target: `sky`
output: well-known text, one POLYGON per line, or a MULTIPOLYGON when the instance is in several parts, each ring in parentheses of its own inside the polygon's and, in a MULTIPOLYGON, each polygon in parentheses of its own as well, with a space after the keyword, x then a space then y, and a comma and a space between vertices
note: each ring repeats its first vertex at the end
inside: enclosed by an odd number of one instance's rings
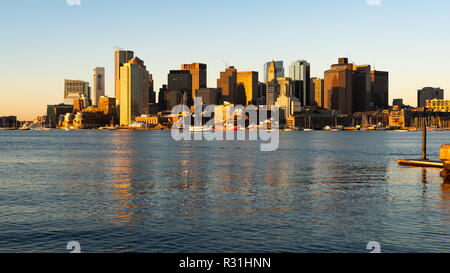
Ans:
POLYGON ((405 103, 413 106, 417 106, 417 90, 426 86, 440 87, 450 93, 450 80, 448 68, 450 61, 450 0, 440 0, 241 0, 168 0, 164 1, 142 0, 19 0, 10 1, 1 0, 0 19, 0 58, 3 64, 0 68, 0 115, 16 115, 21 120, 30 120, 37 116, 46 114, 46 104, 60 104, 63 100, 64 79, 78 79, 93 83, 93 67, 101 66, 106 68, 106 95, 114 97, 114 49, 121 48, 134 51, 136 56, 144 61, 155 82, 155 92, 167 81, 167 75, 170 69, 179 69, 182 63, 202 62, 208 65, 208 87, 215 87, 220 71, 233 64, 239 71, 258 70, 261 82, 264 61, 283 60, 287 74, 289 64, 298 59, 304 59, 311 63, 311 76, 323 77, 325 71, 341 57, 347 57, 356 64, 370 64, 378 70, 390 72, 390 104, 394 98, 403 98, 405 103))

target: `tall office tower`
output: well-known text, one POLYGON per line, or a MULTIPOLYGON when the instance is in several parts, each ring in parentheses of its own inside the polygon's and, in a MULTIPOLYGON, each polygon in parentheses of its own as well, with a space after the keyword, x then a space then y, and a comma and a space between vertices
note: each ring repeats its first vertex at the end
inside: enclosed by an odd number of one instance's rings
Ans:
POLYGON ((426 101, 429 100, 437 99, 438 100, 443 100, 444 98, 444 90, 440 88, 426 87, 425 88, 418 90, 418 107, 425 107, 426 105, 426 101))
POLYGON ((120 96, 121 92, 120 89, 121 85, 120 80, 120 70, 121 66, 122 66, 129 61, 134 58, 134 52, 132 51, 116 50, 115 53, 115 96, 117 104, 118 106, 120 103, 120 96))
POLYGON ((154 90, 154 82, 152 76, 153 75, 149 73, 148 77, 149 83, 149 103, 156 103, 156 94, 154 90))
POLYGON ((284 77, 285 76, 284 71, 283 61, 274 61, 272 59, 272 62, 268 62, 264 64, 264 81, 265 83, 271 81, 271 79, 269 79, 269 70, 272 63, 273 62, 274 64, 275 74, 275 78, 282 77, 284 77))
POLYGON ((182 64, 181 66, 181 70, 189 70, 192 76, 192 97, 195 98, 196 94, 196 90, 207 87, 207 66, 206 64, 198 63, 194 63, 190 64, 182 64))
MULTIPOLYGON (((171 70, 169 74, 168 75, 168 91, 180 91, 182 95, 186 94, 186 99, 188 100, 184 102, 184 103, 188 105, 188 106, 193 105, 192 88, 192 76, 188 70, 171 70)), ((167 110, 171 110, 171 107, 170 109, 167 110)))
POLYGON ((221 88, 222 97, 223 101, 226 101, 230 103, 235 104, 236 102, 236 97, 237 75, 237 71, 235 67, 234 66, 230 66, 224 71, 226 72, 220 72, 220 77, 217 81, 217 88, 221 88))
POLYGON ((372 100, 371 77, 371 69, 370 65, 354 65, 353 68, 353 112, 363 112, 367 111, 372 110, 373 106, 372 100))
POLYGON ((324 103, 324 81, 323 79, 315 77, 310 79, 311 84, 310 82, 311 93, 314 94, 314 100, 313 105, 320 107, 323 107, 324 103))
POLYGON ((90 106, 91 90, 89 86, 89 83, 85 81, 75 80, 71 80, 65 79, 64 82, 64 104, 69 104, 73 105, 73 103, 74 99, 78 99, 82 96, 81 95, 85 96, 88 100, 89 101, 87 106, 86 107, 90 106))
POLYGON ((93 105, 97 106, 99 101, 100 97, 105 95, 105 68, 103 67, 95 67, 94 70, 93 88, 94 88, 92 101, 93 99, 93 105))
POLYGON ((160 107, 161 110, 167 110, 166 96, 167 90, 167 85, 163 84, 161 88, 159 89, 158 98, 158 103, 160 107))
POLYGON ((143 114, 148 114, 148 96, 149 88, 148 71, 147 71, 143 61, 136 57, 119 67, 120 69, 120 124, 123 126, 127 126, 137 117, 143 114))
POLYGON ((273 78, 272 81, 266 83, 266 105, 268 110, 271 110, 271 106, 275 105, 275 103, 279 95, 279 85, 277 79, 273 78))
POLYGON ((237 72, 237 84, 242 84, 244 88, 245 96, 246 101, 244 105, 255 104, 258 97, 258 72, 252 71, 246 71, 242 72, 237 72))
POLYGON ((375 71, 371 71, 371 82, 372 98, 372 102, 375 108, 387 109, 389 106, 389 73, 384 71, 380 71, 374 70, 375 71))
POLYGON ((294 62, 289 66, 289 77, 294 81, 300 82, 296 84, 297 90, 295 90, 295 95, 298 99, 303 98, 302 102, 304 106, 309 105, 313 105, 314 99, 311 93, 310 84, 310 69, 311 71, 310 65, 307 61, 303 60, 298 60, 294 62))
POLYGON ((340 58, 338 64, 332 65, 330 70, 325 71, 324 76, 324 108, 331 110, 337 110, 344 114, 353 114, 353 96, 352 98, 353 86, 352 88, 353 65, 348 63, 348 58, 340 58))

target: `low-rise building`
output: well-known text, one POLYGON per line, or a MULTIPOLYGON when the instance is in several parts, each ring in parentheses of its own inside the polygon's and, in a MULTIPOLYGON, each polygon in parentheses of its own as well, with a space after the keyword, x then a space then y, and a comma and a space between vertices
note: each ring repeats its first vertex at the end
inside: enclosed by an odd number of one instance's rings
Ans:
POLYGON ((430 111, 437 112, 450 112, 450 100, 442 100, 434 99, 432 100, 427 100, 426 103, 426 109, 430 111))
POLYGON ((73 105, 64 104, 61 104, 57 105, 48 105, 47 108, 46 124, 51 128, 55 128, 57 127, 60 116, 64 116, 68 113, 72 113, 73 111, 73 105))
POLYGON ((15 116, 7 116, 3 117, 0 117, 0 127, 3 128, 16 128, 18 126, 17 117, 15 116))

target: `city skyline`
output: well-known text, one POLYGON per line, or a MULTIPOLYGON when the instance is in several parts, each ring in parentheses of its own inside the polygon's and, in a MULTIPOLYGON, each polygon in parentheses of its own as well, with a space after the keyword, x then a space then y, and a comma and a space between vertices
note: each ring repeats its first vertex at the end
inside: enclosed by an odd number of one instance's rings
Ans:
MULTIPOLYGON (((231 8, 223 4, 199 1, 189 4, 180 2, 176 7, 163 3, 129 3, 146 16, 139 17, 140 25, 134 25, 126 20, 132 15, 121 15, 120 24, 114 24, 113 16, 108 14, 119 9, 118 1, 86 1, 79 6, 69 6, 66 1, 53 1, 49 3, 33 3, 29 1, 12 1, 3 8, 1 33, 8 38, 1 48, 2 59, 9 65, 1 67, 0 78, 4 84, 0 96, 0 115, 17 115, 19 119, 28 120, 45 113, 45 105, 61 103, 64 79, 76 79, 89 82, 92 88, 92 70, 96 67, 105 67, 105 94, 114 98, 114 48, 118 47, 133 51, 146 62, 147 70, 153 75, 155 92, 167 83, 168 71, 179 69, 181 64, 188 64, 196 62, 208 64, 207 88, 216 88, 216 82, 226 65, 235 67, 239 71, 259 71, 259 81, 263 81, 263 64, 272 60, 283 60, 286 72, 291 63, 302 58, 311 64, 311 77, 323 78, 325 72, 338 57, 347 56, 350 62, 371 65, 373 69, 390 71, 389 104, 395 98, 403 98, 405 104, 417 105, 417 90, 428 86, 450 89, 450 82, 446 76, 445 62, 449 57, 445 49, 449 42, 449 38, 435 34, 445 31, 449 24, 444 11, 450 4, 444 1, 408 1, 408 5, 391 1, 382 1, 381 5, 369 6, 365 0, 354 0, 343 3, 333 1, 301 2, 285 1, 274 3, 266 1, 250 1, 239 4, 240 9, 233 12, 231 8), (310 24, 306 25, 295 19, 285 18, 296 10, 309 10, 301 14, 310 24), (189 12, 197 9, 200 20, 189 20, 189 12), (290 10, 274 12, 274 7, 290 5, 290 10), (170 8, 174 12, 166 17, 157 14, 170 8), (229 42, 219 39, 223 34, 234 35, 229 42), (294 34, 287 42, 280 37, 288 33, 294 34), (13 29, 7 28, 6 22, 18 25, 13 29), (224 14, 219 14, 210 12, 215 9, 222 9, 224 14), (119 35, 115 32, 126 30, 129 35, 119 35), (179 29, 174 27, 184 24, 185 28, 179 29), (27 16, 31 21, 20 21, 27 16), (27 74, 24 81, 24 66, 27 74), (36 24, 31 31, 31 23, 36 24), (419 56, 416 52, 425 52, 419 56)), ((231 6, 238 5, 237 1, 231 1, 231 6)))

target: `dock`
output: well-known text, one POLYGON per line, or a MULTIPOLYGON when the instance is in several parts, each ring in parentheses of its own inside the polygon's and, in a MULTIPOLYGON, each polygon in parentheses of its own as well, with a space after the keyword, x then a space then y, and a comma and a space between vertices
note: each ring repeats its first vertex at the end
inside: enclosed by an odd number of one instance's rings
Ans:
POLYGON ((440 168, 444 168, 444 164, 443 161, 437 161, 429 160, 427 157, 427 130, 426 126, 423 126, 422 131, 423 132, 422 137, 422 158, 420 159, 402 159, 398 160, 398 164, 404 166, 423 167, 440 168))
POLYGON ((424 160, 420 159, 415 159, 417 160, 411 159, 401 159, 399 160, 398 161, 399 165, 405 166, 424 167, 438 168, 442 168, 444 167, 444 163, 441 161, 424 160))

